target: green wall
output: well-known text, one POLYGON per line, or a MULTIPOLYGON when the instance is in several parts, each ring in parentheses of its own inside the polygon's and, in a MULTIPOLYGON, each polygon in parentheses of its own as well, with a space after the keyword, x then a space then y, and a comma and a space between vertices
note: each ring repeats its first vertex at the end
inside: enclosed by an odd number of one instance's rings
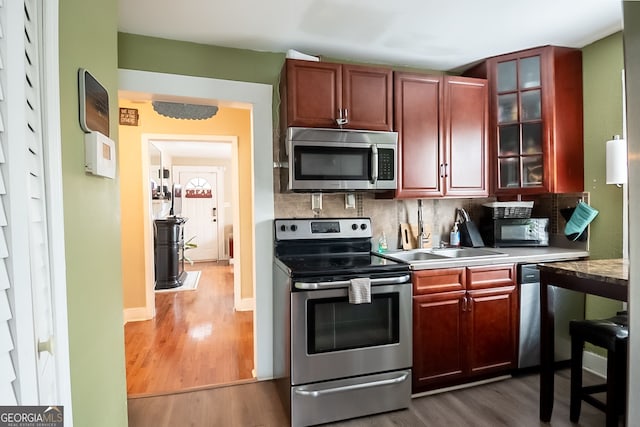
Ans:
POLYGON ((118 64, 120 68, 213 78, 229 80, 270 84, 277 84, 284 60, 284 53, 271 53, 213 46, 123 33, 118 33, 118 64))
POLYGON ((110 132, 112 139, 117 140, 117 5, 117 1, 89 0, 60 0, 59 17, 60 74, 63 188, 64 215, 71 380, 74 426, 113 427, 127 426, 126 380, 124 354, 119 192, 119 181, 86 175, 84 171, 84 141, 78 118, 78 94, 77 71, 80 67, 88 69, 108 90, 110 97, 110 132))
MULTIPOLYGON (((622 33, 616 33, 583 48, 584 119, 585 173, 585 191, 590 192, 590 204, 600 211, 590 228, 590 254, 593 259, 621 258, 622 254, 622 189, 614 185, 606 185, 605 180, 605 142, 617 134, 622 135, 622 86, 621 71, 624 66, 622 33)), ((587 297, 587 318, 600 318, 610 316, 620 308, 620 303, 596 297, 587 297)))

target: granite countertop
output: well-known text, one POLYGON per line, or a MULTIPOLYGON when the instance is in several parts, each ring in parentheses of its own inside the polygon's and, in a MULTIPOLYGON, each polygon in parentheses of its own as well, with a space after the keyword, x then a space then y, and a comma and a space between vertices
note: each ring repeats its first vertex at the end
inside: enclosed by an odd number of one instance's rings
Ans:
POLYGON ((542 271, 548 271, 559 274, 564 274, 580 278, 593 280, 620 285, 627 286, 629 277, 629 267, 628 260, 618 259, 606 259, 602 260, 591 260, 571 261, 547 263, 539 264, 538 268, 542 271))

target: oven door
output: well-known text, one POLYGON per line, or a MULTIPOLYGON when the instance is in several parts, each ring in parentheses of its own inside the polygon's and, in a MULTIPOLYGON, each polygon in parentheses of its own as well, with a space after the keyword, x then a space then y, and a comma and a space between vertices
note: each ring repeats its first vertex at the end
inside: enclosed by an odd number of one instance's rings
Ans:
POLYGON ((291 292, 291 384, 295 385, 408 368, 412 365, 412 344, 411 335, 412 319, 411 286, 410 282, 392 285, 371 285, 371 304, 349 304, 348 299, 348 287, 341 288, 291 292))

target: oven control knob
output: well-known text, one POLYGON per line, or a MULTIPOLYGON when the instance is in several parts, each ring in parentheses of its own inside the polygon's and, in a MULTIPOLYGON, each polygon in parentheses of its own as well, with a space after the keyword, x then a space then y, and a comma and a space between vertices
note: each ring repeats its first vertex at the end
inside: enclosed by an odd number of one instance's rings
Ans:
POLYGON ((368 224, 364 223, 360 225, 360 227, 362 230, 366 230, 367 229, 367 225, 368 224))
POLYGON ((292 232, 295 232, 297 229, 298 228, 297 225, 293 224, 292 224, 290 228, 292 232))
POLYGON ((281 225, 280 228, 281 231, 284 232, 286 231, 286 225, 281 225))
POLYGON ((358 225, 355 223, 353 223, 351 227, 354 231, 358 229, 358 225))

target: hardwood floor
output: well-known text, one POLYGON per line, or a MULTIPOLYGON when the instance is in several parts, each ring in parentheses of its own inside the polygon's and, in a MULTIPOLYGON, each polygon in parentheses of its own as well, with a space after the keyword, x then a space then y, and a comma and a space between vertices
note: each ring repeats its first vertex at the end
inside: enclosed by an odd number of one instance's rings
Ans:
MULTIPOLYGON (((480 386, 413 399, 409 409, 328 424, 333 427, 387 427, 396 426, 461 427, 465 426, 482 427, 574 426, 597 427, 605 425, 604 413, 583 402, 579 425, 569 422, 569 370, 561 370, 556 375, 556 393, 553 417, 550 424, 540 422, 538 418, 539 376, 534 373, 480 386)), ((245 384, 156 397, 128 399, 129 427, 211 426, 253 426, 276 427, 289 425, 287 416, 276 394, 274 383, 269 380, 245 384)), ((591 384, 600 379, 585 372, 585 384, 591 384)))
POLYGON ((146 395, 173 392, 252 379, 253 359, 253 312, 233 312, 233 271, 231 266, 208 262, 186 266, 186 270, 201 270, 201 275, 197 290, 165 293, 156 293, 156 318, 147 321, 126 323, 125 328, 125 340, 127 383, 128 396, 146 395))

